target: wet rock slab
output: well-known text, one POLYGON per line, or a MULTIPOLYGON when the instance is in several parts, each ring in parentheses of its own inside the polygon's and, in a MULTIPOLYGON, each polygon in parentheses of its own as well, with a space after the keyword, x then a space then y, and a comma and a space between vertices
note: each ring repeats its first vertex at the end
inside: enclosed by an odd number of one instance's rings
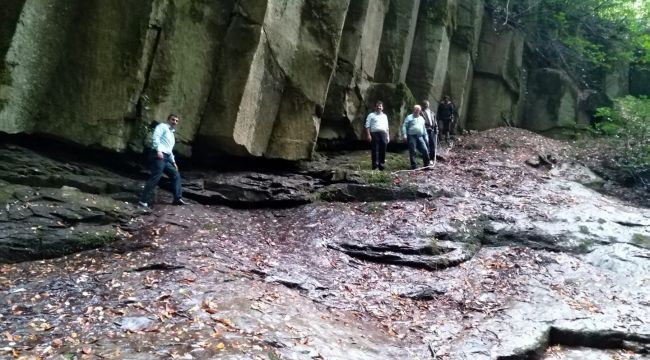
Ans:
POLYGON ((134 231, 142 225, 136 218, 145 212, 127 203, 106 197, 82 192, 76 188, 64 187, 59 189, 31 187, 11 184, 0 180, 0 262, 12 262, 55 257, 106 245, 127 236, 129 231, 134 231))

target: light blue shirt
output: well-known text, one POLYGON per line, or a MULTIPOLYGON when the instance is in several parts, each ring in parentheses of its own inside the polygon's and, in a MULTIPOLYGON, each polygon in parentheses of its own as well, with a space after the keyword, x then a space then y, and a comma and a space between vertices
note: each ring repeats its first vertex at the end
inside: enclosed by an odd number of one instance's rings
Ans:
POLYGON ((175 163, 175 159, 172 151, 175 144, 175 139, 174 132, 177 130, 166 123, 161 123, 156 126, 152 136, 152 148, 157 151, 163 152, 165 154, 169 154, 171 163, 175 163))
POLYGON ((379 132, 379 131, 388 133, 389 129, 388 119, 385 113, 378 114, 377 112, 372 112, 367 116, 364 128, 370 129, 370 132, 379 132))
POLYGON ((405 119, 402 128, 402 132, 403 136, 409 135, 428 136, 425 128, 425 121, 424 117, 420 116, 416 118, 410 113, 405 119))

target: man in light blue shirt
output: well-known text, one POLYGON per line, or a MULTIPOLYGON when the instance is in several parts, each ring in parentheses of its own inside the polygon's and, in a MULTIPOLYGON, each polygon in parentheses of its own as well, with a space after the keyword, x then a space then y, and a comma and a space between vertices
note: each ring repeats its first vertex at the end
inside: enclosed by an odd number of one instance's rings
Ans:
POLYGON ((364 127, 367 141, 371 143, 371 150, 372 168, 373 170, 377 169, 383 171, 385 167, 385 157, 387 146, 389 142, 389 128, 388 119, 385 113, 383 113, 383 102, 377 101, 375 105, 375 111, 370 113, 367 117, 364 127))
POLYGON ((413 112, 406 117, 402 126, 402 134, 404 139, 408 141, 410 165, 412 169, 417 169, 416 152, 416 147, 423 159, 424 166, 428 166, 430 161, 428 147, 427 148, 428 137, 425 125, 425 119, 421 115, 421 109, 420 105, 414 105, 413 112))
POLYGON ((164 171, 171 178, 173 185, 173 205, 185 205, 186 203, 182 198, 181 178, 178 169, 173 152, 173 148, 175 144, 175 135, 176 127, 179 121, 179 117, 174 114, 170 114, 167 119, 167 123, 161 123, 156 126, 152 136, 151 175, 144 188, 139 205, 149 208, 149 202, 155 188, 158 184, 164 171))

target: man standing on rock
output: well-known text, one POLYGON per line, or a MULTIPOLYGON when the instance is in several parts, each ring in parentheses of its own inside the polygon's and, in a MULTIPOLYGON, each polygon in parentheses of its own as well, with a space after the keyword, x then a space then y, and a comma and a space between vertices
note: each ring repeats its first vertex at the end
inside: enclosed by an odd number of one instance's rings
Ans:
POLYGON ((167 123, 161 123, 156 126, 152 135, 151 168, 151 175, 144 188, 139 204, 144 207, 149 207, 149 201, 164 172, 171 178, 173 186, 173 193, 174 199, 172 204, 177 205, 185 205, 186 203, 182 198, 181 179, 173 152, 173 148, 175 144, 175 138, 174 134, 180 118, 174 114, 170 114, 167 119, 167 123))
POLYGON ((377 101, 375 105, 375 111, 368 115, 364 126, 367 140, 371 145, 372 170, 376 169, 383 171, 385 167, 385 157, 387 146, 389 142, 389 131, 388 118, 383 112, 383 101, 377 101))
POLYGON ((436 156, 437 152, 437 146, 438 126, 435 112, 430 109, 430 104, 428 100, 422 100, 422 109, 421 114, 425 121, 425 126, 428 138, 428 144, 429 156, 430 160, 434 160, 436 156))
POLYGON ((427 149, 428 137, 425 125, 425 120, 421 115, 421 105, 415 105, 411 114, 406 117, 402 126, 402 133, 404 138, 408 143, 410 164, 412 169, 417 169, 416 148, 420 153, 422 157, 424 166, 428 166, 430 161, 428 147, 427 149))

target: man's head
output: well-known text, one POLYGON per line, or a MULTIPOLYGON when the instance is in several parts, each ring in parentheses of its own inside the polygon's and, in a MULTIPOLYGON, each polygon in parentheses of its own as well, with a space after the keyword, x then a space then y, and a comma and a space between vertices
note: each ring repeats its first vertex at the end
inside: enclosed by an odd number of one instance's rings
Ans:
POLYGON ((416 104, 415 106, 414 104, 413 111, 413 115, 417 117, 417 115, 418 117, 421 111, 421 106, 416 104))
POLYGON ((422 106, 424 109, 429 108, 430 104, 428 100, 422 100, 422 106))
POLYGON ((442 100, 445 102, 450 102, 451 100, 450 96, 446 95, 445 95, 442 100))
POLYGON ((175 128, 177 125, 179 121, 179 117, 175 114, 170 114, 167 119, 168 124, 172 127, 175 128))
POLYGON ((381 113, 383 110, 383 102, 381 101, 377 101, 375 104, 375 110, 377 113, 381 113))

